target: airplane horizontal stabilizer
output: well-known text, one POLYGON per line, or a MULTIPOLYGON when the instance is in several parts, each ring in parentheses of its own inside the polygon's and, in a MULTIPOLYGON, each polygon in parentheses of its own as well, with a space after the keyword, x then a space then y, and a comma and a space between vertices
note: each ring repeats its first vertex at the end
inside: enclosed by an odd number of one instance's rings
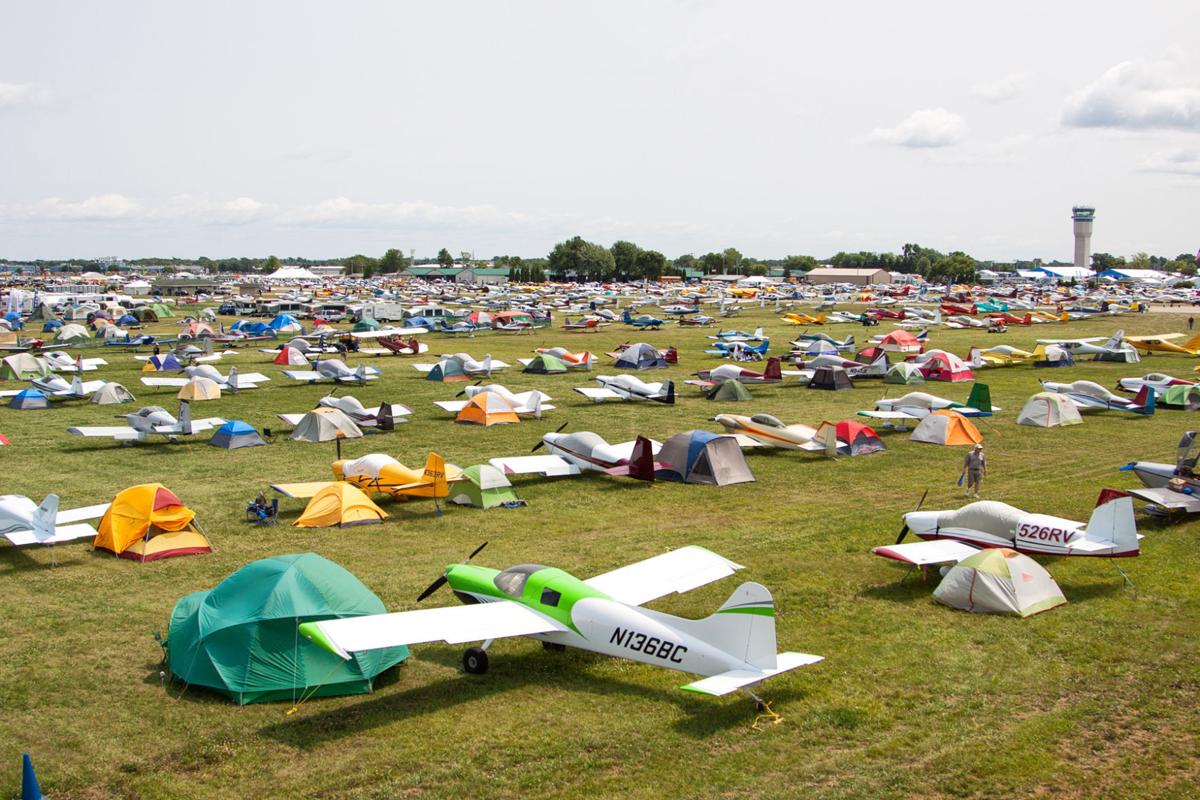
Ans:
POLYGON ((732 670, 681 686, 682 690, 713 696, 723 696, 740 688, 753 685, 780 673, 817 663, 824 660, 823 656, 791 652, 783 652, 776 656, 777 665, 774 669, 760 670, 732 670))

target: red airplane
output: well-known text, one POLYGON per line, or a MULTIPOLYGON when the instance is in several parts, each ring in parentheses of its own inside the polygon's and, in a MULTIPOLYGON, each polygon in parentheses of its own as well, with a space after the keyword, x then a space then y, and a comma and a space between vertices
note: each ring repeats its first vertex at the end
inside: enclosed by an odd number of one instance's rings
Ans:
POLYGON ((956 315, 967 315, 972 316, 978 313, 976 307, 973 303, 968 307, 947 303, 943 303, 940 307, 941 311, 947 314, 956 315))
POLYGON ((1000 320, 1009 325, 1032 325, 1031 313, 1027 313, 1023 318, 1004 312, 988 313, 988 318, 1000 320))

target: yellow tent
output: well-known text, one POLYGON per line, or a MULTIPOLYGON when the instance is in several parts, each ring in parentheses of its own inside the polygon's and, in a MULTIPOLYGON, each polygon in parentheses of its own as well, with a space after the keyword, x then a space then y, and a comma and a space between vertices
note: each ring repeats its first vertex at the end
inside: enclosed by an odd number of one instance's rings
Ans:
POLYGON ((161 484, 153 483, 130 487, 117 494, 101 521, 93 544, 94 548, 108 550, 121 557, 145 561, 181 555, 211 552, 211 545, 194 520, 195 513, 184 505, 177 496, 161 484))
POLYGON ((221 398, 220 385, 211 379, 203 377, 195 377, 182 387, 176 397, 181 400, 194 401, 213 400, 221 398))
POLYGON ((519 418, 506 399, 492 392, 483 392, 472 397, 457 415, 454 421, 462 423, 470 423, 488 426, 496 424, 515 423, 519 422, 519 418))
POLYGON ((309 502, 304 511, 293 525, 299 527, 345 527, 355 525, 378 523, 389 516, 357 487, 349 483, 339 481, 328 484, 317 492, 309 502))

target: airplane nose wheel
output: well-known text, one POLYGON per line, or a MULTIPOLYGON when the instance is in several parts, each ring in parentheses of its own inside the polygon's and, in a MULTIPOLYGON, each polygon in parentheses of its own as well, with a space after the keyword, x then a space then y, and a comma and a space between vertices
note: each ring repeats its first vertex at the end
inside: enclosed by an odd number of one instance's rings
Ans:
POLYGON ((477 647, 471 647, 464 652, 463 659, 463 666, 465 671, 470 674, 483 674, 487 672, 489 663, 487 654, 484 649, 477 647))

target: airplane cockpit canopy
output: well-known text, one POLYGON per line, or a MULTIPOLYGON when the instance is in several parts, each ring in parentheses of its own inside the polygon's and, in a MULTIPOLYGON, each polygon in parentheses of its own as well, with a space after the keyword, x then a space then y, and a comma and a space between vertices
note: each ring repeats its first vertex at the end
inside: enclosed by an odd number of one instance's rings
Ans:
POLYGON ((544 565, 530 564, 523 564, 511 567, 497 574, 494 580, 495 585, 502 591, 510 596, 517 597, 521 596, 527 579, 533 573, 545 569, 544 565))

